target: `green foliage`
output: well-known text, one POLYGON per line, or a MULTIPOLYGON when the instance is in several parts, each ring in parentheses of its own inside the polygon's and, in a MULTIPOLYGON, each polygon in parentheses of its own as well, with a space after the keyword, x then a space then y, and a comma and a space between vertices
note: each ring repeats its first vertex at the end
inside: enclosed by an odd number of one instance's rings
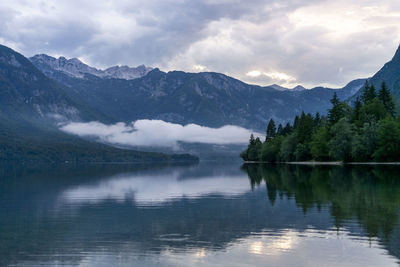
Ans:
POLYGON ((311 158, 311 156, 310 151, 307 145, 302 143, 298 143, 295 150, 294 154, 296 161, 303 161, 310 160, 311 158))
POLYGON ((298 143, 302 143, 307 142, 311 139, 311 135, 314 127, 315 125, 314 120, 311 114, 307 114, 307 116, 303 111, 302 113, 298 123, 298 126, 296 130, 297 135, 297 139, 298 143))
POLYGON ((248 155, 247 157, 248 153, 247 155, 248 150, 247 149, 243 151, 240 153, 240 157, 244 160, 242 161, 248 161, 248 155))
POLYGON ((280 161, 280 156, 279 158, 280 153, 280 149, 283 138, 284 137, 279 136, 279 137, 274 138, 266 142, 262 145, 261 154, 261 159, 262 161, 271 162, 275 162, 280 161))
POLYGON ((297 129, 299 121, 299 117, 297 114, 296 116, 293 123, 293 129, 297 129))
POLYGON ((380 123, 378 131, 378 148, 373 155, 374 159, 380 161, 400 161, 400 127, 399 123, 392 118, 388 117, 383 120, 380 123))
POLYGON ((377 97, 376 92, 374 85, 369 85, 368 80, 365 83, 365 84, 362 96, 361 99, 362 97, 363 104, 366 104, 373 100, 373 99, 377 97))
POLYGON ((317 160, 328 160, 329 158, 329 152, 328 143, 330 139, 329 129, 326 127, 320 127, 312 136, 312 140, 310 144, 310 148, 311 152, 313 158, 317 160))
POLYGON ((276 134, 277 135, 282 135, 283 133, 283 128, 282 124, 279 124, 276 134))
POLYGON ((294 151, 295 153, 297 143, 297 139, 295 134, 290 134, 290 135, 283 139, 280 150, 280 156, 283 161, 291 161, 295 160, 294 151))
POLYGON ((317 113, 314 117, 310 114, 302 112, 300 116, 296 116, 292 127, 288 122, 285 127, 280 124, 276 132, 275 123, 271 118, 267 128, 267 137, 265 142, 256 144, 254 137, 251 138, 249 147, 241 156, 248 159, 257 157, 261 160, 270 162, 285 161, 306 161, 311 160, 328 161, 332 160, 345 162, 352 161, 400 161, 400 115, 395 119, 393 115, 395 108, 392 98, 384 82, 377 97, 374 86, 366 82, 362 98, 357 98, 354 104, 354 108, 339 100, 335 93, 331 99, 332 107, 328 113, 327 118, 317 113))
POLYGON ((256 138, 255 139, 253 134, 251 134, 249 144, 247 149, 240 154, 240 157, 245 161, 259 161, 260 159, 260 153, 262 145, 262 144, 261 140, 258 137, 256 138))
POLYGON ((266 134, 266 140, 268 140, 274 138, 276 135, 276 128, 275 123, 273 119, 271 119, 268 124, 266 134))
POLYGON ((281 136, 282 135, 287 135, 291 133, 292 133, 293 129, 291 125, 289 124, 291 123, 287 123, 283 129, 282 132, 281 136))
POLYGON ((360 115, 362 106, 362 103, 359 97, 357 97, 354 104, 354 107, 352 115, 352 122, 355 123, 359 123, 360 119, 360 115))
POLYGON ((332 107, 328 112, 328 121, 330 125, 334 125, 335 123, 339 122, 339 120, 343 118, 347 115, 348 115, 350 111, 350 107, 345 103, 340 101, 338 98, 336 93, 334 93, 333 97, 331 100, 332 107))
POLYGON ((364 161, 364 162, 372 160, 372 156, 377 147, 377 140, 378 142, 377 136, 379 123, 373 121, 370 123, 364 123, 363 127, 360 129, 359 133, 354 136, 352 146, 352 152, 351 150, 352 158, 356 161, 364 161))
POLYGON ((351 148, 354 131, 352 125, 345 120, 346 119, 342 119, 332 127, 330 131, 332 137, 328 144, 329 151, 329 155, 332 159, 342 161, 350 161, 351 157, 351 148))
POLYGON ((315 126, 320 126, 321 124, 321 117, 319 113, 320 112, 317 112, 314 119, 315 126))
POLYGON ((371 121, 378 121, 386 117, 387 114, 386 109, 384 105, 378 98, 373 98, 375 99, 371 100, 361 107, 360 110, 359 117, 359 121, 363 123, 367 123, 371 121))
POLYGON ((379 90, 378 97, 382 102, 385 107, 386 112, 390 115, 393 116, 394 116, 395 112, 395 106, 393 98, 391 95, 385 82, 383 81, 381 85, 381 89, 379 90))

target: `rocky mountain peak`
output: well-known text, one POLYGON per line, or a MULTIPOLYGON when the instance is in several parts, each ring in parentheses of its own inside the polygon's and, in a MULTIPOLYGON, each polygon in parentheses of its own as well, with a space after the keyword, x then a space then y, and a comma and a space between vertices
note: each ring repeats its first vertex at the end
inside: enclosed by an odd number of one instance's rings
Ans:
POLYGON ((44 72, 48 74, 54 72, 61 72, 69 76, 79 78, 84 78, 85 74, 90 74, 102 78, 111 78, 124 79, 129 80, 139 78, 145 76, 152 68, 141 65, 137 67, 121 66, 114 66, 103 70, 92 67, 84 63, 77 58, 68 59, 62 56, 58 58, 51 57, 45 54, 40 54, 34 56, 30 58, 31 62, 38 68, 44 72))
POLYGON ((294 91, 299 91, 308 90, 306 88, 300 85, 298 85, 293 88, 291 89, 294 91))

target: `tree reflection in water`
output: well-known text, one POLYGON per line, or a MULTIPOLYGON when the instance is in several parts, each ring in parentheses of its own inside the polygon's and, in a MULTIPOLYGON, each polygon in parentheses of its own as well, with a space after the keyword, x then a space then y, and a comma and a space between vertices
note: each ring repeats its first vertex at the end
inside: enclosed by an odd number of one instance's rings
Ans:
MULTIPOLYGON (((241 169, 248 174, 252 188, 258 187, 265 183, 268 197, 272 206, 278 198, 293 198, 298 206, 302 208, 304 214, 316 206, 319 210, 323 206, 329 207, 330 213, 334 219, 335 228, 339 229, 351 220, 356 220, 370 238, 379 237, 387 245, 398 244, 398 225, 400 202, 400 167, 384 165, 378 166, 365 165, 325 166, 262 164, 244 164, 241 169)), ((399 249, 396 245, 395 254, 399 256, 399 249)))

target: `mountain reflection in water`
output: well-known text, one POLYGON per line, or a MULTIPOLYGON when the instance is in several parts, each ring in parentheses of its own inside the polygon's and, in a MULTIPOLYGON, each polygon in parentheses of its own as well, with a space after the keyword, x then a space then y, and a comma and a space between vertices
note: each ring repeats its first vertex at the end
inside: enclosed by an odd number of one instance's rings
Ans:
POLYGON ((236 266, 247 265, 344 265, 359 266, 396 265, 400 256, 400 234, 399 221, 400 191, 399 168, 391 166, 298 166, 288 165, 230 164, 202 163, 198 165, 126 165, 50 166, 28 167, 4 166, 0 171, 0 265, 34 266, 39 265, 129 266, 134 265, 152 266, 225 265, 236 266))

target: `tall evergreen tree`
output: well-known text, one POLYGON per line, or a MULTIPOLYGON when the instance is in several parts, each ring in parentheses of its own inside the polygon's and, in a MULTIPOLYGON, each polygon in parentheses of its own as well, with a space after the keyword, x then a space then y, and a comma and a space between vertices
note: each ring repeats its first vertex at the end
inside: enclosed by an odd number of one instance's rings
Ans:
POLYGON ((298 126, 299 121, 299 117, 297 114, 294 120, 293 127, 293 129, 296 129, 298 126))
POLYGON ((298 126, 296 130, 297 134, 297 141, 300 143, 308 142, 311 138, 313 132, 314 126, 314 122, 313 118, 311 114, 305 114, 303 111, 299 120, 298 126))
POLYGON ((282 124, 279 124, 277 131, 277 134, 278 136, 283 135, 283 128, 282 124))
POLYGON ((395 110, 395 105, 391 95, 387 86, 385 82, 383 81, 381 85, 381 88, 378 93, 378 97, 382 102, 383 103, 388 114, 389 114, 392 116, 394 116, 395 110))
POLYGON ((247 149, 240 154, 240 157, 245 161, 251 160, 250 159, 250 157, 254 157, 254 153, 256 144, 256 139, 255 139, 253 134, 251 134, 250 137, 249 143, 247 149), (251 154, 253 155, 250 155, 251 154))
POLYGON ((371 101, 375 98, 377 97, 377 96, 375 87, 372 83, 369 90, 369 97, 371 101))
POLYGON ((366 103, 367 101, 367 97, 369 90, 369 84, 368 80, 366 80, 363 88, 361 99, 363 103, 366 103))
POLYGON ((291 133, 292 131, 292 125, 291 127, 290 123, 286 123, 285 127, 283 128, 282 135, 286 135, 291 133))
POLYGON ((370 91, 369 90, 369 84, 368 80, 366 80, 364 85, 361 97, 362 102, 365 103, 366 101, 365 96, 366 98, 366 92, 370 91))
POLYGON ((320 114, 318 111, 315 116, 314 121, 316 127, 320 126, 321 122, 321 119, 320 114))
POLYGON ((255 139, 253 134, 250 135, 249 147, 254 145, 255 143, 255 139))
POLYGON ((334 125, 336 123, 342 118, 345 116, 345 112, 344 112, 342 103, 340 101, 337 96, 336 92, 335 92, 332 99, 330 101, 332 105, 332 108, 329 110, 328 115, 328 120, 330 124, 330 125, 334 125))
POLYGON ((270 119, 270 120, 267 127, 266 136, 266 141, 271 139, 275 137, 276 135, 276 128, 275 123, 273 119, 270 119))
POLYGON ((359 97, 357 97, 354 104, 354 108, 352 116, 352 122, 357 124, 358 120, 359 122, 360 116, 360 112, 362 105, 361 101, 359 97))
POLYGON ((377 97, 375 87, 373 84, 369 85, 368 82, 367 80, 365 85, 363 93, 362 98, 363 103, 366 104, 370 102, 375 98, 377 97))

